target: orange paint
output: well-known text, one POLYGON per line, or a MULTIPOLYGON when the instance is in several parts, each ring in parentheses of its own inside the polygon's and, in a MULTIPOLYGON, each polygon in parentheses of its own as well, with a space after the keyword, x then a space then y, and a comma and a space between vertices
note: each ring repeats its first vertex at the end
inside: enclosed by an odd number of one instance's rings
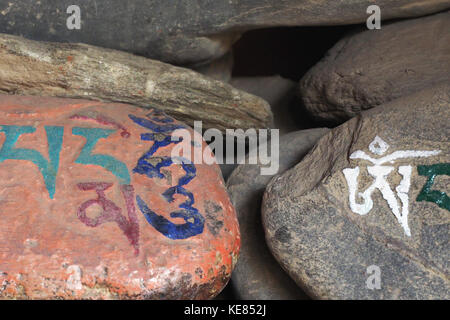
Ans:
MULTIPOLYGON (((114 184, 105 191, 105 196, 119 207, 123 216, 127 217, 127 210, 117 177, 99 165, 86 165, 75 163, 86 141, 84 137, 71 134, 74 127, 111 129, 116 131, 107 138, 99 140, 92 153, 110 155, 126 164, 134 189, 154 211, 174 223, 183 223, 183 219, 170 217, 170 212, 176 211, 180 202, 185 201, 182 195, 176 195, 174 202, 169 204, 161 194, 177 182, 184 172, 175 164, 167 168, 172 180, 146 177, 132 172, 138 160, 151 146, 153 142, 140 140, 140 134, 150 132, 130 121, 129 114, 144 118, 150 111, 123 104, 102 103, 90 101, 36 97, 0 96, 0 125, 33 126, 37 131, 19 137, 15 147, 37 150, 47 160, 49 150, 44 126, 63 126, 64 132, 54 198, 50 199, 43 177, 37 166, 28 160, 6 160, 0 163, 0 199, 2 206, 0 229, 0 283, 8 283, 0 292, 0 298, 63 298, 67 299, 164 298, 209 298, 218 294, 228 280, 238 255, 240 240, 237 220, 217 165, 196 165, 197 176, 184 187, 195 195, 195 206, 205 219, 203 233, 184 240, 171 240, 160 233, 148 223, 135 204, 139 228, 139 255, 135 254, 129 240, 115 222, 109 222, 90 228, 77 218, 77 211, 82 203, 96 198, 95 191, 81 191, 76 185, 88 182, 106 182, 114 184), (104 115, 125 128, 131 134, 125 138, 115 126, 79 119, 69 119, 75 115, 104 115), (217 234, 213 234, 210 226, 219 220, 222 226, 217 234), (206 213, 211 202, 222 208, 215 213, 206 213)), ((160 149, 155 156, 169 156, 173 144, 160 149)), ((95 205, 87 209, 87 215, 94 217, 102 211, 95 205)), ((4 143, 6 135, 1 132, 0 143, 4 143)))

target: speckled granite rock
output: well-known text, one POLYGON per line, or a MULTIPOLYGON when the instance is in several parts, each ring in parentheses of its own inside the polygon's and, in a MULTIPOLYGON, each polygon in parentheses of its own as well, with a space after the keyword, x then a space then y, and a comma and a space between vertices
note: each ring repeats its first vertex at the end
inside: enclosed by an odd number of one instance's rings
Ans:
POLYGON ((450 174, 450 125, 450 83, 404 97, 370 110, 338 127, 320 140, 313 150, 295 167, 272 180, 266 190, 262 206, 263 222, 269 247, 274 256, 294 280, 316 299, 450 299, 448 238, 450 218, 450 204, 448 178, 450 174))
POLYGON ((450 81, 450 11, 422 18, 397 22, 383 25, 381 30, 366 30, 346 37, 339 41, 318 64, 311 69, 301 80, 299 89, 301 98, 306 108, 317 118, 340 123, 353 117, 362 111, 387 102, 402 96, 408 95, 441 82, 450 81))
POLYGON ((192 130, 155 109, 147 110, 123 104, 110 104, 89 101, 38 97, 0 96, 0 197, 2 205, 0 232, 0 298, 39 299, 204 299, 214 297, 227 283, 237 258, 240 243, 238 223, 217 165, 175 164, 170 156, 175 143, 171 141, 171 132, 179 127, 192 130))
MULTIPOLYGON (((273 176, 269 175, 261 175, 260 171, 261 165, 244 164, 237 167, 227 181, 227 187, 232 201, 236 209, 240 227, 242 243, 240 257, 232 276, 231 284, 239 299, 262 300, 273 299, 277 300, 294 299, 303 299, 308 298, 289 276, 283 271, 266 246, 261 220, 260 206, 265 187, 273 176)), ((329 129, 323 128, 293 132, 282 136, 280 142, 279 175, 299 161, 329 129)))
MULTIPOLYGON (((71 42, 81 42, 136 53, 167 62, 185 65, 216 59, 228 51, 241 32, 264 27, 307 25, 338 25, 364 22, 367 18, 366 10, 369 5, 374 4, 373 0, 349 0, 345 1, 325 0, 293 0, 277 1, 243 0, 221 1, 199 0, 179 0, 175 2, 164 0, 137 0, 81 1, 77 2, 81 12, 81 30, 67 29, 66 22, 70 15, 66 13, 69 5, 77 4, 70 0, 49 0, 43 1, 19 0, 12 1, 0 0, 0 32, 20 35, 37 40, 71 42)), ((387 19, 419 16, 442 10, 450 7, 448 0, 378 0, 376 4, 382 8, 382 18, 387 19)))

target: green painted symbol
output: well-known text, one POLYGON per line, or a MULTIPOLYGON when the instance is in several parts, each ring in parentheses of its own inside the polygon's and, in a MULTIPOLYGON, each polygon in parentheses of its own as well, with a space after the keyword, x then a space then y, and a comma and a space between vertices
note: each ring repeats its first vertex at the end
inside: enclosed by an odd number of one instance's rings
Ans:
POLYGON ((419 194, 416 199, 418 201, 425 201, 432 202, 436 204, 440 207, 446 209, 450 212, 450 197, 444 192, 437 190, 431 190, 432 185, 433 186, 436 176, 441 175, 445 175, 450 176, 450 163, 438 163, 440 164, 426 165, 422 165, 418 166, 418 173, 423 176, 427 176, 428 178, 424 186, 419 194))

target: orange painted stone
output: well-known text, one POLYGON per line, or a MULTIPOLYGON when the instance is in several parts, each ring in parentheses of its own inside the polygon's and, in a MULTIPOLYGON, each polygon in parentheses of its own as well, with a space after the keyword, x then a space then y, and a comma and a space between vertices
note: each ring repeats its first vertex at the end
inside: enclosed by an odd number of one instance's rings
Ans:
POLYGON ((240 243, 239 229, 234 209, 230 201, 217 165, 194 164, 182 159, 181 164, 172 163, 171 151, 177 144, 170 139, 172 130, 189 127, 154 109, 141 109, 127 105, 80 100, 0 95, 0 292, 0 298, 39 299, 204 299, 216 296, 227 282, 237 259, 240 243))

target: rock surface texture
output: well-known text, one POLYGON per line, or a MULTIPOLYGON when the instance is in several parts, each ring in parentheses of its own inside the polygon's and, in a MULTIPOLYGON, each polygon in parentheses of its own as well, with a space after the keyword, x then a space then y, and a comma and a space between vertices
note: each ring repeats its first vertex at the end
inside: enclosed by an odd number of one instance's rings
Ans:
MULTIPOLYGON (((271 254, 265 242, 264 233, 261 222, 261 203, 263 194, 267 184, 273 176, 260 174, 261 165, 244 164, 237 167, 227 181, 227 187, 232 201, 236 209, 240 227, 242 244, 239 259, 232 276, 231 284, 239 299, 260 300, 269 300, 304 299, 308 298, 295 283, 283 270, 271 254)), ((293 132, 285 135, 280 140, 279 175, 299 162, 321 137, 330 130, 323 128, 293 132)))
MULTIPOLYGON (((218 58, 228 51, 241 32, 264 27, 289 26, 336 25, 359 23, 366 21, 368 15, 366 11, 368 6, 374 4, 373 0, 349 0, 345 1, 325 0, 264 0, 244 0, 222 1, 196 0, 180 0, 175 3, 164 0, 141 0, 79 1, 80 15, 80 30, 67 28, 67 20, 73 22, 74 10, 67 13, 69 6, 75 4, 70 0, 52 0, 42 1, 18 0, 14 1, 0 0, 0 32, 20 35, 37 40, 71 42, 81 42, 109 48, 123 50, 179 65, 193 64, 218 58)), ((424 15, 449 8, 450 4, 448 0, 380 0, 375 3, 380 6, 383 19, 404 18, 424 15)))
POLYGON ((231 79, 234 60, 233 53, 229 52, 223 56, 217 59, 208 63, 197 66, 192 66, 191 68, 196 71, 200 73, 213 79, 228 83, 231 79))
POLYGON ((271 126, 272 118, 269 105, 262 99, 236 89, 220 81, 216 81, 190 70, 173 66, 123 52, 80 44, 64 44, 37 42, 14 36, 0 34, 0 93, 52 96, 74 98, 86 98, 96 100, 130 103, 142 107, 155 107, 163 110, 180 120, 192 125, 193 121, 202 120, 204 128, 216 128, 220 130, 227 128, 263 128, 271 126))
POLYGON ((339 41, 318 64, 311 69, 301 80, 299 89, 302 102, 312 115, 319 119, 340 123, 353 117, 362 111, 429 87, 441 82, 450 82, 450 11, 422 18, 396 22, 389 24, 384 24, 380 30, 366 30, 346 37, 339 41))
POLYGON ((276 76, 246 77, 236 77, 231 80, 230 84, 237 89, 244 91, 259 97, 267 101, 270 106, 273 116, 273 127, 280 130, 280 135, 299 130, 303 121, 295 112, 296 106, 299 102, 296 98, 296 91, 297 83, 291 80, 277 75, 276 76))
POLYGON ((0 100, 0 171, 2 215, 0 230, 0 297, 24 299, 204 299, 216 296, 227 282, 237 258, 240 242, 237 220, 217 165, 193 165, 184 160, 176 165, 170 156, 175 144, 169 140, 171 132, 178 128, 193 130, 155 109, 146 110, 123 104, 110 104, 81 100, 1 95, 0 100))
POLYGON ((450 125, 450 85, 446 84, 405 97, 370 110, 340 126, 322 138, 310 153, 296 166, 270 182, 264 196, 262 211, 267 243, 275 257, 296 282, 315 298, 330 299, 450 299, 448 238, 450 218, 449 178, 450 172, 450 125))

